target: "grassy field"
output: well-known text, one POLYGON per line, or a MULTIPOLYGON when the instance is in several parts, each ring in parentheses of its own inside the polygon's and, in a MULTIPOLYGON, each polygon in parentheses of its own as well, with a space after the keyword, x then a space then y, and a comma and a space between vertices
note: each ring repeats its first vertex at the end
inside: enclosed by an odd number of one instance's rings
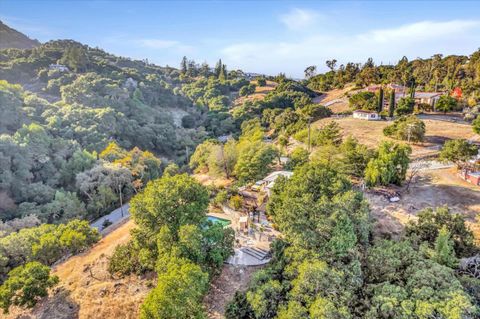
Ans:
MULTIPOLYGON (((249 95, 244 97, 239 97, 234 101, 234 105, 236 106, 241 105, 246 101, 248 101, 263 100, 268 93, 273 90, 274 90, 277 85, 277 83, 272 81, 266 81, 266 86, 257 86, 255 92, 255 93, 249 95)), ((257 84, 257 81, 251 81, 252 84, 257 84)))
MULTIPOLYGON (((429 155, 433 155, 438 152, 438 147, 442 145, 446 140, 459 138, 472 139, 476 139, 479 137, 473 131, 470 125, 463 123, 458 123, 436 119, 428 119, 427 115, 423 120, 426 125, 426 138, 425 142, 418 144, 412 144, 413 156, 416 157, 429 155)), ((392 122, 385 121, 367 121, 350 117, 333 119, 329 118, 323 119, 318 121, 313 124, 314 127, 320 127, 333 120, 338 123, 343 130, 343 135, 346 136, 350 135, 355 137, 362 143, 370 147, 374 147, 378 146, 379 142, 383 140, 393 140, 383 135, 383 129, 392 122)))
POLYGON ((328 108, 334 113, 339 113, 349 111, 350 107, 348 101, 347 93, 354 89, 354 84, 350 84, 341 89, 335 89, 328 91, 317 97, 313 99, 313 102, 322 105, 335 101, 335 103, 329 105, 328 108))

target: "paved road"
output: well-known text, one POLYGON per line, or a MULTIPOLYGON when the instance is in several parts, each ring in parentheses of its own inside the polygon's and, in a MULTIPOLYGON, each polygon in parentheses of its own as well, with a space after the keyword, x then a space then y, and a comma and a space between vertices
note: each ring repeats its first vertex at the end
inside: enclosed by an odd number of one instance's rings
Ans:
POLYGON ((103 227, 102 226, 104 222, 104 221, 108 219, 112 224, 113 225, 122 221, 130 216, 129 209, 129 204, 126 204, 121 207, 116 209, 109 214, 102 217, 90 224, 90 226, 96 228, 101 232, 103 227))

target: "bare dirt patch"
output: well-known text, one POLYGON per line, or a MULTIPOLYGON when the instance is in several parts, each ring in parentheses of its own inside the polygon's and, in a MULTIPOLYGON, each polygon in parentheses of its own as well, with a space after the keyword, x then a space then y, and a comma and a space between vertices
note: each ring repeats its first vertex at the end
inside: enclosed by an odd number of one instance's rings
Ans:
POLYGON ((60 319, 81 318, 126 318, 130 319, 137 318, 139 314, 139 308, 145 296, 155 283, 153 273, 143 279, 135 276, 120 279, 112 278, 107 270, 108 258, 113 252, 116 246, 127 242, 130 238, 130 231, 135 225, 133 221, 129 221, 110 233, 97 244, 85 253, 74 256, 53 268, 53 273, 60 278, 60 284, 50 293, 50 297, 45 299, 32 310, 24 311, 15 308, 7 318, 20 318, 24 319, 31 318, 60 319))
POLYGON ((454 168, 442 169, 423 171, 411 185, 409 193, 405 191, 405 187, 397 189, 401 195, 400 201, 395 203, 390 203, 385 197, 371 194, 367 194, 366 197, 370 203, 372 214, 377 221, 375 226, 377 234, 385 235, 391 232, 394 237, 400 235, 405 224, 409 221, 415 219, 419 211, 429 207, 437 207, 446 205, 450 208, 452 213, 456 213, 464 215, 471 228, 476 232, 477 239, 480 240, 480 226, 476 218, 480 213, 480 187, 471 184, 466 182, 457 176, 454 168))
POLYGON ((245 291, 248 287, 251 278, 254 273, 264 266, 249 267, 241 266, 235 266, 226 264, 223 268, 222 273, 211 282, 209 291, 204 300, 204 304, 207 310, 208 318, 215 319, 225 318, 224 315, 226 305, 233 297, 236 291, 245 291))

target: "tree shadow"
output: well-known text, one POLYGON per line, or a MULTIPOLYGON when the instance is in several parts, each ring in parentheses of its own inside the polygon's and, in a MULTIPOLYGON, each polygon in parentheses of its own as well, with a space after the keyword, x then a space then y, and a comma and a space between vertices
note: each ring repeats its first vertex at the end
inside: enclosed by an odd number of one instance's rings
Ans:
POLYGON ((49 297, 42 300, 33 310, 30 314, 24 314, 18 317, 18 319, 75 319, 79 318, 79 306, 73 299, 70 295, 70 291, 62 287, 54 288, 49 297))

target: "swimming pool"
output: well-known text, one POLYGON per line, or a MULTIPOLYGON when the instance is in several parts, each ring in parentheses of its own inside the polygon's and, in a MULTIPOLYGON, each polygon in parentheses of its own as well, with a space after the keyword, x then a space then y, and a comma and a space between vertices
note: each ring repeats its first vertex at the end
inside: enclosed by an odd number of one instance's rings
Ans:
POLYGON ((219 218, 214 216, 208 216, 207 214, 207 220, 212 222, 213 223, 218 223, 225 227, 231 224, 231 221, 226 219, 219 218))

